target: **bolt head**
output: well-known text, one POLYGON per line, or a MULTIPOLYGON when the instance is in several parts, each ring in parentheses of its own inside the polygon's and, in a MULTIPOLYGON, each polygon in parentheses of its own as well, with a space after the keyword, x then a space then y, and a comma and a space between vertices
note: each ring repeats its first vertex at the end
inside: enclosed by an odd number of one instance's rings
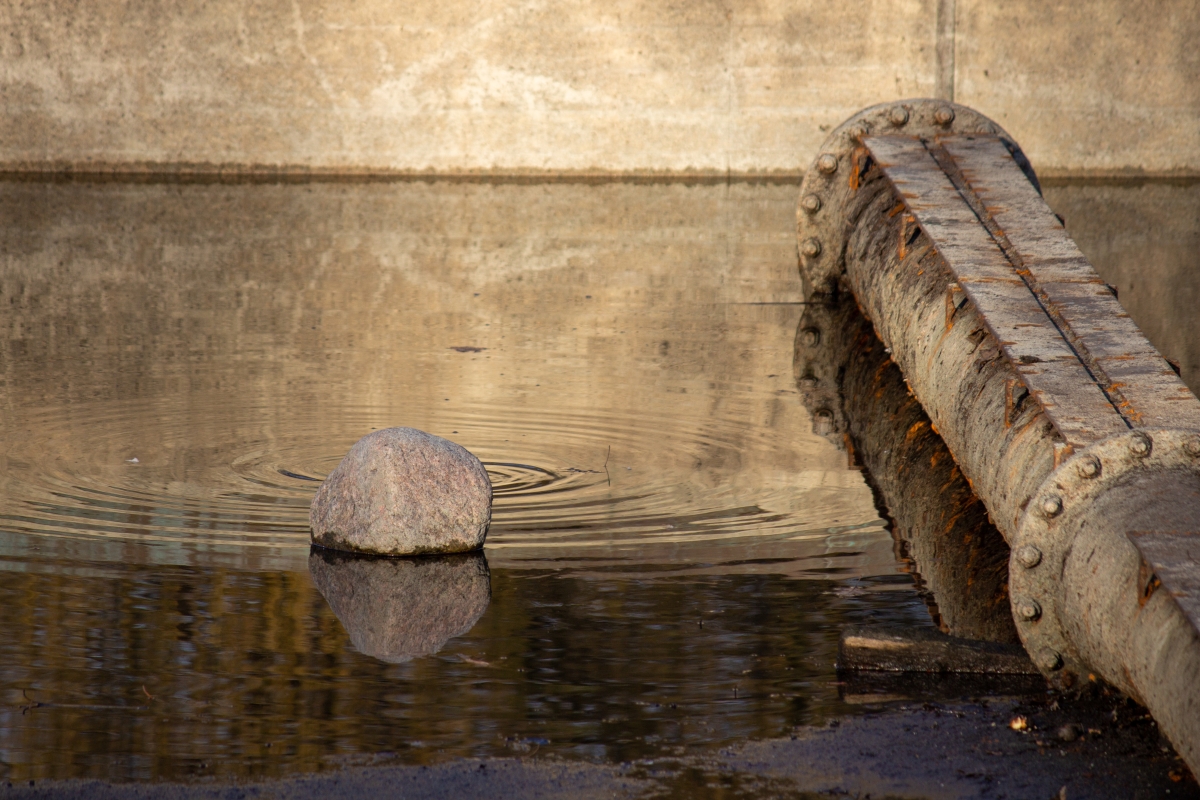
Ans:
POLYGON ((817 159, 817 167, 820 172, 827 174, 833 174, 838 168, 838 159, 836 155, 829 153, 824 153, 817 159))
POLYGON ((1027 569, 1033 569, 1041 563, 1043 555, 1039 548, 1033 545, 1025 545, 1016 550, 1016 558, 1018 562, 1027 569))
POLYGON ((1200 436, 1192 436, 1185 440, 1183 447, 1184 451, 1190 456, 1195 458, 1200 456, 1200 436))
POLYGON ((822 249, 820 241, 815 238, 809 238, 803 241, 800 248, 803 255, 810 258, 815 258, 821 253, 822 249))
POLYGON ((888 110, 888 119, 892 125, 899 127, 905 125, 909 119, 909 113, 907 109, 902 106, 895 106, 888 110))
POLYGON ((1145 457, 1150 454, 1152 447, 1152 441, 1150 437, 1143 433, 1137 433, 1132 438, 1129 445, 1129 449, 1132 454, 1139 457, 1145 457))
POLYGON ((1014 600, 1013 609, 1020 619, 1027 621, 1035 621, 1040 618, 1042 611, 1039 603, 1035 600, 1028 598, 1020 598, 1014 600))
POLYGON ((1047 671, 1056 671, 1062 668, 1063 664, 1062 656, 1058 652, 1051 650, 1044 650, 1037 653, 1034 660, 1036 665, 1041 669, 1047 671))
POLYGON ((822 206, 821 198, 817 195, 811 193, 804 196, 800 202, 801 207, 809 214, 813 214, 820 210, 822 206))
POLYGON ((934 112, 934 119, 937 124, 944 126, 949 125, 955 119, 955 111, 949 106, 941 106, 934 112))
POLYGON ((1095 456, 1088 456, 1080 460, 1077 466, 1077 472, 1080 477, 1090 479, 1099 476, 1101 469, 1101 462, 1095 456))
POLYGON ((1054 517, 1060 514, 1063 508, 1063 503, 1061 498, 1056 495, 1049 495, 1042 500, 1040 506, 1044 514, 1048 517, 1054 517))
POLYGON ((819 330, 815 328, 806 328, 802 333, 803 340, 806 345, 810 347, 815 347, 820 344, 821 338, 821 334, 819 330))

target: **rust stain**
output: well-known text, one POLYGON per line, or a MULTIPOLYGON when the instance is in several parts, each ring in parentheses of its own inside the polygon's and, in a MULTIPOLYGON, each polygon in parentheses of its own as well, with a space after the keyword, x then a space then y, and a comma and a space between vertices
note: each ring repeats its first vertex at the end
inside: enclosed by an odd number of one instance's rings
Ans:
POLYGON ((853 191, 857 191, 861 184, 861 175, 869 168, 870 158, 870 154, 866 147, 861 145, 852 152, 851 161, 851 168, 849 178, 849 188, 853 191))
POLYGON ((905 441, 906 444, 910 444, 917 436, 921 434, 925 426, 928 425, 933 428, 932 423, 923 420, 915 423, 909 428, 906 434, 905 441))

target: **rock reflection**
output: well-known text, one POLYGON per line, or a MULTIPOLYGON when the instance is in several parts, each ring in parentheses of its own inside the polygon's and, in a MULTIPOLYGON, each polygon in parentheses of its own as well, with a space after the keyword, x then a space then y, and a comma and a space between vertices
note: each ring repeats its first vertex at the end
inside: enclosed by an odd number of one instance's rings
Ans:
POLYGON ((347 632, 357 651, 389 663, 400 663, 439 651, 449 640, 468 632, 485 612, 491 599, 490 572, 483 552, 431 557, 397 558, 365 556, 314 547, 310 550, 309 569, 315 584, 347 632))
POLYGON ((807 304, 796 335, 794 369, 798 387, 813 416, 813 430, 847 451, 851 464, 866 467, 871 485, 892 520, 898 556, 914 567, 937 624, 943 631, 960 637, 1007 642, 1018 641, 1007 598, 1008 545, 988 518, 985 507, 974 494, 897 367, 851 297, 807 304))

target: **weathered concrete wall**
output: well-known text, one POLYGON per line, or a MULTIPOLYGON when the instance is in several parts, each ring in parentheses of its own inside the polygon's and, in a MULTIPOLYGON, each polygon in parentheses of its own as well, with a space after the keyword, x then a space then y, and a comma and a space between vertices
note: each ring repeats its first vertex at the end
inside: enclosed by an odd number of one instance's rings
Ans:
POLYGON ((452 2, 445 0, 214 0, 203 4, 180 0, 11 0, 0 5, 0 168, 168 168, 228 165, 344 171, 802 171, 828 129, 865 105, 908 96, 949 95, 996 118, 1021 141, 1039 168, 1172 171, 1200 169, 1200 91, 1196 83, 1200 8, 1177 0, 1101 0, 1087 4, 969 0, 709 0, 702 2, 563 0, 452 2))
POLYGON ((1200 4, 1186 0, 1099 0, 1095 2, 958 0, 955 70, 955 99, 990 115, 1016 137, 1043 175, 1061 170, 1085 170, 1095 172, 1165 172, 1200 169, 1200 4))

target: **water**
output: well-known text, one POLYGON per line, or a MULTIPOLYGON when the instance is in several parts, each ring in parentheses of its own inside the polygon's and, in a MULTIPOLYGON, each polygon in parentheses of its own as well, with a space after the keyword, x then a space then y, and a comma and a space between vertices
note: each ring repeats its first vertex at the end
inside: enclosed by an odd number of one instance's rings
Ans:
POLYGON ((429 761, 462 755, 532 753, 616 761, 770 735, 844 712, 832 667, 840 625, 870 615, 929 624, 862 477, 812 427, 791 380, 792 341, 801 309, 790 226, 794 185, 501 184, 416 182, 283 185, 1 184, 3 335, 0 339, 0 597, 11 631, 0 642, 0 770, 8 779, 84 777, 139 779, 281 775, 371 760, 429 761), (393 665, 360 653, 309 575, 307 507, 319 483, 360 435, 392 424, 418 427, 466 445, 488 465, 497 496, 487 548, 492 600, 474 627, 435 653, 393 665))
MULTIPOLYGON (((707 184, 397 182, 223 185, 0 183, 0 599, 8 629, 0 641, 0 779, 89 777, 134 780, 279 776, 356 764, 433 762, 465 755, 546 755, 608 761, 695 752, 856 712, 832 670, 839 629, 862 620, 932 624, 862 477, 832 444, 815 435, 792 382, 792 344, 801 311, 792 228, 795 185, 707 184), (394 664, 359 652, 353 613, 336 614, 310 574, 306 508, 320 480, 362 434, 394 424, 418 427, 461 443, 484 459, 497 489, 493 528, 486 547, 491 598, 475 625, 431 654, 394 664)), ((1046 191, 1085 251, 1195 388, 1197 329, 1189 308, 1200 193, 1194 185, 1052 186, 1046 191)))

